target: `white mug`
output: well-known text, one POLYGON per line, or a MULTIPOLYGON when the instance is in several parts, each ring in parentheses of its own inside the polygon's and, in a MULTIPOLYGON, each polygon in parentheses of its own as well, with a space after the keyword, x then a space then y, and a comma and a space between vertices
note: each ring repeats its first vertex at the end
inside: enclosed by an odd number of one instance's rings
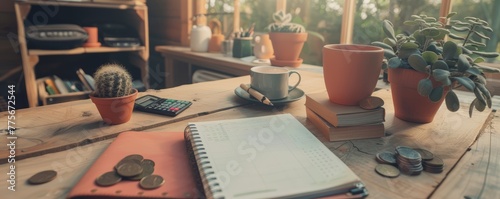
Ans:
POLYGON ((296 88, 299 84, 301 80, 301 77, 299 73, 295 71, 280 67, 266 66, 256 66, 251 68, 251 74, 250 72, 251 80, 251 88, 252 88, 258 91, 269 99, 272 100, 282 99, 288 97, 289 92, 296 88), (298 81, 293 86, 289 86, 289 76, 293 74, 298 74, 298 81))

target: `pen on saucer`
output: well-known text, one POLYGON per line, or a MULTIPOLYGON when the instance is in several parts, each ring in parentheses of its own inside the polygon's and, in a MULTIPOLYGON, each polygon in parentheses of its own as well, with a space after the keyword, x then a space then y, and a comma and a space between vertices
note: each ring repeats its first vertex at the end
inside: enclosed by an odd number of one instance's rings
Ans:
POLYGON ((240 87, 251 95, 258 100, 264 104, 272 106, 274 106, 269 99, 259 92, 251 88, 245 84, 240 84, 240 87))

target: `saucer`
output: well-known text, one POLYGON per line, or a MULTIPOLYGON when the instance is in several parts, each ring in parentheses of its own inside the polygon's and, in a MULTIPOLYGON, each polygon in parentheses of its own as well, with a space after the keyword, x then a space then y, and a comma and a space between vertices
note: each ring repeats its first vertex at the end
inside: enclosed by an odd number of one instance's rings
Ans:
POLYGON ((274 66, 285 66, 294 67, 298 67, 302 64, 303 60, 302 58, 298 58, 298 59, 293 61, 287 60, 278 60, 274 58, 271 58, 270 61, 271 65, 274 66))
MULTIPOLYGON (((288 103, 299 100, 300 99, 304 96, 304 91, 298 88, 296 88, 290 91, 288 97, 281 99, 274 100, 270 100, 274 105, 288 103)), ((240 87, 237 87, 234 92, 235 92, 236 95, 244 99, 255 102, 261 102, 254 98, 247 92, 240 87)), ((250 86, 248 83, 247 86, 250 86)), ((292 87, 290 86, 289 86, 290 88, 292 87)))

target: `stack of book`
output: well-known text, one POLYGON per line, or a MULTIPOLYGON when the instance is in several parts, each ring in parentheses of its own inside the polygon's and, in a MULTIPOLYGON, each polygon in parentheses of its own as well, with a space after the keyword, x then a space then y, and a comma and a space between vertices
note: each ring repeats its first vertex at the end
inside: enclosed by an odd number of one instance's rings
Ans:
POLYGON ((330 141, 335 141, 359 139, 383 137, 385 134, 385 130, 383 122, 385 121, 385 109, 382 107, 375 108, 370 110, 363 109, 358 106, 348 106, 336 104, 329 101, 328 94, 324 92, 307 94, 305 104, 307 117, 325 136, 330 141))

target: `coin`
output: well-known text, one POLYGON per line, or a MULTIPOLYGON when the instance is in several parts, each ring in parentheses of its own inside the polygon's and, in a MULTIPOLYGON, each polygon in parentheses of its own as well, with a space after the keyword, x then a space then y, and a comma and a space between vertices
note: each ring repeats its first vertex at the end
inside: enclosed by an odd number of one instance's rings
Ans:
POLYGON ((393 166, 386 164, 378 164, 375 169, 376 172, 383 176, 387 177, 394 178, 400 175, 400 173, 399 169, 393 166))
POLYGON ((377 159, 380 163, 391 164, 396 164, 395 154, 391 152, 384 151, 376 154, 377 159))
POLYGON ((150 175, 143 178, 142 179, 139 184, 144 189, 154 189, 160 187, 165 182, 163 178, 161 176, 157 175, 150 175))
POLYGON ((414 148, 414 150, 418 152, 421 156, 423 161, 424 160, 432 160, 434 156, 433 153, 432 153, 429 151, 424 149, 418 148, 414 148))
POLYGON ((41 184, 49 182, 53 180, 57 176, 57 172, 53 170, 47 170, 38 173, 32 176, 28 179, 28 182, 31 184, 41 184))
POLYGON ((359 102, 359 106, 364 109, 369 110, 375 109, 384 105, 384 101, 381 98, 377 97, 371 96, 369 97, 364 99, 359 102))
POLYGON ((137 160, 142 161, 144 159, 142 155, 138 154, 131 154, 133 155, 129 155, 123 158, 122 160, 128 160, 132 159, 133 160, 137 160))
POLYGON ((438 167, 443 167, 444 165, 444 163, 442 159, 438 157, 434 157, 432 160, 426 161, 423 162, 424 165, 438 167))
POLYGON ((155 162, 153 160, 147 159, 145 159, 142 161, 153 166, 154 167, 155 166, 155 162))
POLYGON ((141 165, 136 163, 130 162, 126 162, 128 163, 121 164, 116 170, 116 171, 120 176, 125 177, 131 177, 139 175, 143 172, 143 169, 141 165))
POLYGON ((395 148, 397 149, 396 150, 397 154, 404 158, 410 161, 414 160, 415 161, 421 161, 421 155, 416 151, 411 148, 404 146, 399 146, 395 148))
POLYGON ((141 166, 143 169, 142 173, 139 175, 127 178, 127 180, 136 180, 134 181, 140 180, 145 177, 151 175, 154 171, 154 163, 153 163, 149 161, 144 160, 141 164, 141 166))
POLYGON ((111 171, 106 173, 105 173, 98 177, 95 181, 96 184, 100 186, 110 186, 115 184, 121 181, 122 180, 121 176, 119 176, 115 171, 111 171))

